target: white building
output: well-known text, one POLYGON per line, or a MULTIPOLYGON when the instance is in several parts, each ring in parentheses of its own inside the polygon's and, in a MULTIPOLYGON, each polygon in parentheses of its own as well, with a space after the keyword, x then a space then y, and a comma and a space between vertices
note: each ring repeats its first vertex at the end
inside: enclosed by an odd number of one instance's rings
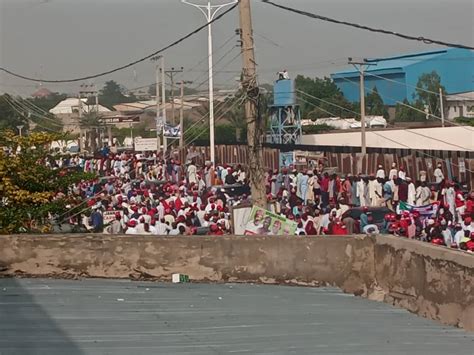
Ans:
MULTIPOLYGON (((68 98, 56 104, 56 106, 49 110, 50 113, 57 115, 79 113, 79 98, 68 98)), ((82 109, 83 113, 94 112, 96 109, 96 105, 86 105, 87 99, 83 98, 82 101, 82 109)), ((110 110, 103 106, 99 105, 98 110, 100 112, 110 112, 110 110)))
POLYGON ((445 111, 447 115, 447 119, 452 120, 458 117, 463 117, 474 118, 474 91, 469 91, 471 92, 466 92, 448 95, 446 95, 445 100, 446 104, 445 111))
MULTIPOLYGON (((446 127, 407 129, 402 129, 368 130, 366 133, 366 143, 368 148, 385 148, 402 149, 425 150, 474 151, 474 127, 464 126, 457 126, 453 127, 446 127)), ((361 132, 346 132, 341 130, 335 132, 319 134, 303 135, 301 139, 301 144, 306 145, 312 145, 350 147, 361 147, 361 132)))

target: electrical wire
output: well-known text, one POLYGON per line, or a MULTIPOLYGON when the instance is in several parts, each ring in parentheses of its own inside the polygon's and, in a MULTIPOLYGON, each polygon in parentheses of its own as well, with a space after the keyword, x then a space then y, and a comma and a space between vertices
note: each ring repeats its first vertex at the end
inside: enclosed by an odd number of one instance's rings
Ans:
POLYGON ((214 19, 199 27, 193 31, 164 47, 146 56, 124 65, 96 74, 88 75, 83 77, 67 79, 55 80, 48 80, 36 78, 29 77, 24 75, 18 74, 6 68, 0 67, 0 71, 4 72, 15 77, 26 80, 31 81, 47 83, 64 83, 82 81, 100 77, 125 69, 147 60, 158 55, 171 48, 177 45, 196 34, 200 32, 211 24, 216 22, 235 9, 239 5, 237 3, 228 9, 214 18, 214 19))
POLYGON ((358 29, 365 30, 372 32, 395 36, 401 38, 408 40, 418 41, 427 44, 436 44, 445 46, 450 47, 474 50, 473 46, 466 45, 432 39, 421 36, 416 36, 404 34, 388 30, 370 27, 365 25, 344 21, 343 21, 313 13, 308 12, 293 8, 277 4, 269 0, 260 0, 264 3, 284 10, 308 17, 315 19, 324 21, 343 25, 358 29))
POLYGON ((13 101, 12 102, 9 98, 5 97, 5 101, 10 105, 17 114, 24 118, 28 121, 30 121, 36 125, 37 126, 41 128, 51 132, 58 133, 59 131, 42 125, 42 124, 35 121, 30 117, 26 117, 22 111, 22 107, 20 105, 20 109, 13 101))
MULTIPOLYGON (((426 112, 415 107, 405 103, 397 100, 392 97, 385 95, 383 95, 384 97, 392 100, 398 104, 414 110, 421 113, 426 114, 426 112)), ((466 126, 452 121, 448 121, 450 125, 457 126, 466 130, 470 131, 474 131, 474 129, 472 129, 466 126)), ((360 87, 359 84, 352 81, 346 78, 342 77, 340 77, 344 80, 350 83, 355 86, 360 87)), ((374 88, 370 88, 365 85, 364 84, 364 88, 370 92, 375 92, 375 86, 374 88)), ((443 119, 433 114, 429 114, 429 116, 430 116, 437 119, 441 121, 443 121, 443 119)))
MULTIPOLYGON (((429 139, 438 141, 439 142, 459 148, 465 151, 473 151, 473 150, 453 143, 447 142, 438 138, 433 138, 411 130, 406 128, 401 128, 401 130, 424 137, 429 139)), ((325 110, 319 106, 315 105, 312 103, 301 98, 300 99, 309 104, 314 106, 314 107, 318 108, 327 113, 329 113, 337 117, 337 116, 325 110)), ((359 115, 361 114, 354 111, 350 111, 352 112, 357 116, 361 116, 359 115)), ((350 121, 345 120, 348 122, 350 121)))
MULTIPOLYGON (((369 71, 364 71, 364 75, 378 78, 401 85, 406 87, 415 88, 416 90, 420 90, 424 92, 430 93, 435 95, 440 96, 440 92, 435 92, 425 89, 421 88, 417 86, 408 84, 398 81, 374 74, 373 73, 369 71)), ((458 97, 469 99, 473 99, 471 97, 465 96, 461 94, 456 94, 457 98, 458 97)))
MULTIPOLYGON (((428 156, 432 158, 439 159, 439 157, 434 156, 427 153, 421 150, 417 149, 413 149, 413 148, 398 141, 396 141, 381 134, 377 132, 373 131, 366 131, 366 134, 374 134, 392 142, 398 145, 401 145, 405 147, 410 150, 419 152, 424 155, 428 156)), ((345 118, 340 118, 343 120, 351 124, 354 123, 345 118)), ((457 164, 450 162, 451 165, 459 167, 457 164)), ((468 169, 465 170, 470 172, 474 174, 474 172, 468 169)), ((318 107, 318 106, 308 102, 308 104, 318 107)), ((332 113, 329 113, 335 116, 337 116, 332 113)))

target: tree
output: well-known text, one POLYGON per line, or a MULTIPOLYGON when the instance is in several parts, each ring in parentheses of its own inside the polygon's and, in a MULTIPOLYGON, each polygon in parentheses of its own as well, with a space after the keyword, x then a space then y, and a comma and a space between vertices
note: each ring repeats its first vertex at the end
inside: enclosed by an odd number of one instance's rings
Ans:
POLYGON ((79 123, 80 127, 86 130, 86 149, 89 148, 90 152, 94 152, 97 150, 99 141, 97 142, 98 137, 98 133, 100 129, 106 127, 102 121, 102 116, 94 111, 89 111, 91 112, 84 113, 79 123))
POLYGON ((124 94, 125 90, 119 84, 112 80, 106 82, 103 87, 99 94, 99 100, 100 104, 110 109, 113 109, 113 106, 122 103, 132 102, 137 101, 133 94, 127 96, 124 94))
POLYGON ((296 91, 298 95, 298 90, 322 100, 319 100, 303 94, 299 95, 301 99, 301 106, 303 115, 307 115, 311 114, 311 118, 320 118, 332 116, 336 116, 346 118, 355 116, 354 112, 354 105, 346 100, 336 84, 329 78, 311 78, 298 75, 295 80, 296 91))
POLYGON ((38 231, 45 231, 40 228, 52 225, 48 215, 64 212, 66 204, 71 202, 65 197, 60 197, 57 192, 67 192, 68 187, 82 180, 89 180, 95 178, 93 174, 63 169, 54 169, 46 165, 47 161, 53 161, 58 158, 48 152, 49 146, 52 141, 63 139, 63 135, 34 132, 27 136, 20 137, 12 131, 8 130, 0 132, 0 145, 7 149, 0 151, 0 233, 12 233, 38 231))
POLYGON ((374 88, 371 92, 367 94, 366 99, 366 114, 369 115, 379 116, 383 116, 388 119, 388 111, 381 97, 378 92, 377 87, 374 87, 374 88))
POLYGON ((415 105, 411 105, 406 98, 403 102, 403 104, 399 103, 396 105, 395 120, 400 121, 410 122, 411 121, 415 122, 426 121, 426 115, 419 111, 423 111, 424 108, 421 106, 419 102, 414 104, 415 105), (410 108, 410 106, 413 106, 417 109, 410 108))
POLYGON ((425 73, 420 76, 417 83, 417 88, 413 98, 417 100, 417 106, 425 107, 426 106, 428 107, 429 113, 435 115, 439 117, 441 116, 440 109, 439 91, 440 87, 445 93, 445 88, 441 84, 441 78, 435 70, 430 73, 425 73))
POLYGON ((14 131, 17 130, 16 126, 22 125, 28 128, 28 122, 26 116, 18 114, 20 113, 11 106, 10 102, 12 102, 12 98, 8 94, 0 95, 0 129, 10 129, 14 131))

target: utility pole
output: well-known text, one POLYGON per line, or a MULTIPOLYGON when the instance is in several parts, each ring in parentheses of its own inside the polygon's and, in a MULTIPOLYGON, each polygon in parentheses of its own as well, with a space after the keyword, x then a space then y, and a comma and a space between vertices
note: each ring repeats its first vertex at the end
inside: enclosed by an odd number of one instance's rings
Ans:
POLYGON ((180 94, 181 103, 180 108, 180 140, 179 144, 180 148, 184 148, 184 85, 187 84, 191 84, 194 82, 190 81, 184 81, 184 80, 180 82, 181 91, 180 94))
MULTIPOLYGON (((157 156, 158 156, 161 150, 161 135, 163 131, 163 125, 162 118, 160 112, 160 68, 159 64, 156 65, 155 74, 156 84, 155 88, 156 92, 156 123, 157 145, 157 156)), ((154 61, 157 61, 163 57, 161 56, 156 56, 158 57, 154 57, 150 60, 154 61)))
POLYGON ((266 208, 266 192, 264 180, 263 144, 264 130, 264 124, 263 119, 258 111, 259 93, 259 89, 257 85, 256 64, 254 52, 254 46, 250 0, 240 0, 239 4, 240 22, 241 31, 243 67, 242 84, 243 91, 246 96, 245 113, 247 123, 248 157, 248 166, 252 197, 252 201, 255 206, 266 208))
MULTIPOLYGON (((161 68, 160 70, 161 74, 162 96, 162 121, 163 127, 165 127, 167 122, 166 111, 166 101, 165 80, 165 63, 164 56, 161 56, 161 68)), ((167 138, 163 132, 163 158, 165 158, 167 150, 167 138)))
POLYGON ((84 149, 84 139, 83 139, 86 135, 82 127, 81 128, 82 114, 82 103, 81 92, 79 92, 78 101, 79 118, 80 134, 80 139, 79 144, 81 153, 83 153, 84 149))
POLYGON ((442 127, 445 127, 445 115, 444 108, 443 95, 442 88, 439 88, 440 104, 441 117, 442 123, 442 127))
POLYGON ((365 72, 366 68, 370 65, 376 65, 375 63, 371 63, 366 60, 362 62, 355 62, 350 57, 348 63, 353 65, 360 74, 360 108, 361 114, 360 112, 361 120, 361 152, 364 157, 367 153, 366 144, 366 131, 365 108, 365 72))
POLYGON ((172 66, 171 70, 167 70, 165 71, 166 75, 170 78, 171 84, 171 113, 172 119, 171 121, 174 126, 175 122, 175 111, 174 98, 175 100, 174 93, 174 85, 175 87, 174 78, 174 74, 178 73, 182 73, 184 70, 183 66, 178 70, 173 67, 172 66))
POLYGON ((238 0, 233 0, 227 3, 219 5, 211 5, 211 1, 207 1, 207 5, 203 5, 195 4, 186 0, 180 0, 184 3, 195 7, 199 9, 204 15, 208 23, 208 54, 209 78, 209 102, 210 136, 210 159, 213 165, 215 162, 215 135, 214 112, 214 103, 213 80, 213 52, 212 29, 212 24, 209 23, 213 20, 218 11, 227 6, 232 5, 238 2, 238 0))

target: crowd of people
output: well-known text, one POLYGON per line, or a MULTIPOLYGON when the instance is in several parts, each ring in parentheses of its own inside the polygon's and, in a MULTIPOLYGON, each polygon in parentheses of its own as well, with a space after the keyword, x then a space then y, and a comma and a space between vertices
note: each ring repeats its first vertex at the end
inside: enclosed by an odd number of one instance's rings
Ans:
MULTIPOLYGON (((409 238, 418 239, 450 247, 474 251, 474 193, 463 190, 460 182, 446 180, 442 164, 438 164, 430 181, 427 174, 423 172, 415 179, 410 178, 403 167, 393 163, 389 170, 380 164, 375 172, 368 174, 351 175, 329 174, 321 164, 318 168, 299 171, 291 167, 267 171, 265 175, 268 209, 297 223, 296 235, 339 235, 359 233, 388 233, 409 238)), ((70 187, 69 194, 86 202, 84 215, 76 214, 68 217, 70 223, 83 224, 93 232, 118 234, 190 235, 197 234, 220 235, 232 233, 231 208, 237 205, 252 206, 248 190, 243 189, 231 193, 227 186, 249 185, 245 169, 241 166, 217 165, 207 162, 201 167, 192 159, 184 164, 176 159, 163 160, 153 155, 126 153, 114 154, 104 150, 102 156, 94 159, 88 159, 77 156, 51 162, 52 167, 68 167, 96 173, 101 177, 93 181, 84 181, 70 187)))

